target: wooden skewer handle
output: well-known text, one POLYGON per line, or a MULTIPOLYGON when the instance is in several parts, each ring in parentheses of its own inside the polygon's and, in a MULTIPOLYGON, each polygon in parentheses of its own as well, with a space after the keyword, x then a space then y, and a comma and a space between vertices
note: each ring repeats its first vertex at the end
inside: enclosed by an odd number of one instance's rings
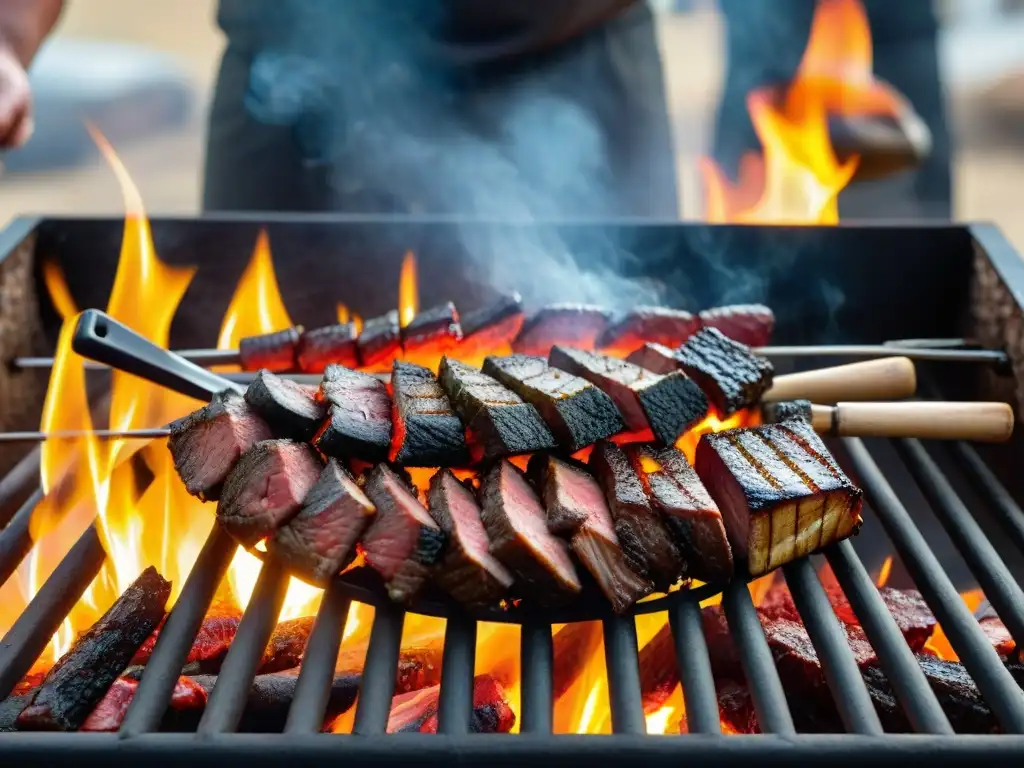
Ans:
POLYGON ((779 376, 762 399, 766 402, 802 399, 825 404, 854 400, 884 400, 901 399, 913 395, 916 390, 916 372, 913 361, 905 357, 890 357, 779 376))
POLYGON ((869 403, 846 402, 831 406, 812 405, 812 424, 819 433, 845 436, 967 440, 983 442, 1004 442, 1011 437, 1014 426, 1014 412, 1008 404, 996 402, 892 402, 869 403))

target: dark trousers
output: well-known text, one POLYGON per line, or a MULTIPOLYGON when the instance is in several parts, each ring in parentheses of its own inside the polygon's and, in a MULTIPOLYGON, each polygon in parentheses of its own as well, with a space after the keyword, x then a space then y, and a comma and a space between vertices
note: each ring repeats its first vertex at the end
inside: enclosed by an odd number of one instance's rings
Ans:
POLYGON ((364 75, 341 63, 333 74, 341 94, 338 101, 350 107, 331 114, 308 114, 287 125, 258 119, 245 106, 251 94, 251 70, 261 50, 232 39, 222 61, 210 115, 203 200, 205 210, 255 210, 446 213, 495 216, 646 216, 675 218, 678 210, 671 138, 653 16, 643 2, 611 22, 553 51, 470 71, 446 72, 444 79, 415 71, 406 97, 385 108, 380 98, 346 101, 345 85, 364 75))

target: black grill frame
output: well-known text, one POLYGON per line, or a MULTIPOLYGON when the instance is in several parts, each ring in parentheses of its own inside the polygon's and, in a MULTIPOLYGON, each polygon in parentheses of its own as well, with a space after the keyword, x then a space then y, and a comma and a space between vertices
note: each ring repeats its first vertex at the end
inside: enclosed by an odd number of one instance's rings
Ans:
MULTIPOLYGON (((0 755, 62 765, 87 757, 120 762, 143 759, 158 766, 187 759, 200 766, 236 762, 254 766, 339 757, 353 765, 415 761, 429 765, 474 763, 555 765, 569 759, 634 760, 656 765, 703 759, 730 766, 753 761, 774 765, 807 758, 828 765, 911 757, 943 765, 981 757, 994 764, 1016 764, 1024 750, 1024 695, 1005 669, 865 442, 851 437, 835 444, 838 459, 866 491, 867 502, 1008 736, 956 736, 849 540, 823 552, 860 620, 917 736, 885 735, 811 561, 805 559, 785 567, 786 580, 815 647, 848 735, 798 736, 749 592, 741 582, 726 587, 723 605, 739 650, 764 736, 720 738, 715 690, 695 597, 675 600, 669 610, 691 736, 646 738, 639 685, 636 628, 631 618, 603 620, 613 732, 611 737, 552 736, 552 640, 549 619, 531 615, 522 622, 522 691, 519 736, 468 735, 476 626, 464 617, 449 618, 445 634, 438 736, 384 735, 405 613, 395 606, 376 610, 353 736, 318 735, 350 598, 338 583, 327 590, 307 649, 284 736, 235 734, 249 686, 284 597, 287 575, 273 563, 265 564, 196 734, 154 734, 194 636, 235 549, 232 539, 215 527, 165 624, 119 735, 0 734, 0 755)), ((1024 512, 972 445, 926 446, 916 440, 895 441, 897 453, 1020 647, 1024 642, 1024 593, 933 455, 948 450, 1013 544, 1024 554, 1024 512)), ((30 667, 106 557, 94 528, 86 530, 0 644, 0 698, 5 697, 30 667)), ((29 550, 28 520, 41 495, 34 487, 39 453, 29 455, 10 476, 0 502, 29 495, 0 532, 0 582, 7 579, 29 550)), ((938 228, 949 235, 978 241, 1016 298, 1024 295, 1024 263, 993 228, 938 228)), ((842 230, 822 228, 813 238, 842 230)), ((760 228, 771 236, 784 229, 760 228)))

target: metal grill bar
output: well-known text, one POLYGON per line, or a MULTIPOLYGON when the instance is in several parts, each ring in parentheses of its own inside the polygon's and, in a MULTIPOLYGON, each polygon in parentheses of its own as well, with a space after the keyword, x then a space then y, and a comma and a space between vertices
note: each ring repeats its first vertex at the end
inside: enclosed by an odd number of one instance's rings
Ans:
POLYGON ((608 680, 612 727, 614 733, 645 734, 646 728, 641 691, 636 628, 634 620, 631 616, 614 616, 603 620, 605 656, 608 680))
POLYGON ((845 437, 844 442, 857 476, 911 576, 942 626, 954 649, 1005 731, 1012 733, 1024 733, 1024 695, 989 643, 977 621, 968 610, 901 502, 860 439, 845 437))
POLYGON ((918 440, 904 439, 893 442, 934 511, 967 563, 983 590, 1019 647, 1024 647, 1024 593, 973 516, 943 473, 918 440))
POLYGON ((916 732, 936 734, 953 734, 953 730, 938 700, 872 580, 855 552, 851 542, 847 540, 827 549, 826 555, 833 571, 879 659, 880 663, 912 727, 916 732))
POLYGON ((477 627, 476 622, 460 614, 447 619, 442 664, 442 671, 438 718, 438 731, 443 734, 458 735, 469 733, 474 699, 474 671, 477 627))
POLYGON ((553 642, 551 625, 536 617, 526 617, 521 627, 521 732, 525 734, 550 734, 553 729, 553 642))
POLYGON ((72 547, 19 617, 0 643, 0 700, 6 697, 39 657, 60 625, 100 570, 106 555, 96 529, 90 526, 72 547))
POLYGON ((721 732, 721 723, 719 715, 716 691, 702 622, 699 604, 693 600, 680 600, 668 612, 682 686, 688 731, 692 734, 716 734, 721 732))
POLYGON ((844 628, 840 625, 828 597, 819 581, 809 560, 802 559, 786 566, 784 570, 787 584, 820 660, 823 672, 840 717, 847 732, 869 735, 880 735, 883 730, 855 658, 850 648, 844 628))
POLYGON ((287 590, 288 576, 283 566, 273 560, 262 566, 253 594, 236 631, 199 724, 197 732, 205 735, 234 732, 242 717, 257 669, 279 616, 287 590))
POLYGON ((13 514, 21 505, 38 487, 40 473, 41 447, 37 445, 25 456, 5 475, 0 480, 0 531, 8 524, 13 514))
POLYGON ((13 516, 6 527, 0 530, 0 585, 4 584, 11 576, 25 557, 31 550, 33 544, 30 533, 30 525, 32 516, 37 505, 42 501, 44 495, 41 488, 30 495, 13 516))
POLYGON ((398 606, 388 605, 376 608, 369 646, 364 666, 353 730, 354 734, 369 736, 385 733, 389 717, 392 698, 394 693, 402 631, 405 614, 398 606))
POLYGON ((733 580, 723 592, 723 605, 727 620, 738 649, 742 666, 749 686, 761 732, 785 735, 795 734, 795 728, 782 685, 774 665, 774 661, 746 584, 739 580, 733 580))
POLYGON ((285 733, 315 733, 321 730, 328 704, 339 650, 351 602, 343 593, 343 589, 336 580, 332 580, 326 589, 311 633, 303 655, 294 697, 285 726, 285 733))
POLYGON ((127 737, 158 730, 171 698, 173 690, 201 624, 237 547, 234 541, 219 525, 215 524, 158 636, 157 642, 143 672, 143 676, 126 713, 119 732, 127 737))
POLYGON ((961 466, 966 470, 966 474, 1005 528, 1008 535, 1019 551, 1024 552, 1024 512, 996 476, 986 465, 973 447, 963 442, 955 442, 951 447, 961 466))

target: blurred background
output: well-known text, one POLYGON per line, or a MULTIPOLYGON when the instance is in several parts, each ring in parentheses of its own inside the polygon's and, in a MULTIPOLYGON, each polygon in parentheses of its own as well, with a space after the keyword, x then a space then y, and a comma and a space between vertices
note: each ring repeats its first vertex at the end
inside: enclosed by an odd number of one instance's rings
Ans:
MULTIPOLYGON (((149 212, 191 214, 199 210, 205 116, 223 39, 215 24, 216 0, 178 0, 174 3, 141 3, 136 0, 70 0, 58 30, 37 58, 32 74, 37 102, 37 134, 26 148, 5 157, 0 184, 0 219, 23 213, 119 213, 124 209, 116 181, 81 128, 81 118, 88 115, 111 140, 142 193, 149 212)), ((952 129, 954 152, 953 197, 956 219, 995 221, 1024 252, 1024 216, 1020 216, 1024 157, 1024 0, 935 0, 942 27, 939 58, 952 129)), ((654 0, 676 147, 682 218, 697 219, 703 217, 698 159, 708 153, 724 71, 723 25, 713 0, 654 0)))

